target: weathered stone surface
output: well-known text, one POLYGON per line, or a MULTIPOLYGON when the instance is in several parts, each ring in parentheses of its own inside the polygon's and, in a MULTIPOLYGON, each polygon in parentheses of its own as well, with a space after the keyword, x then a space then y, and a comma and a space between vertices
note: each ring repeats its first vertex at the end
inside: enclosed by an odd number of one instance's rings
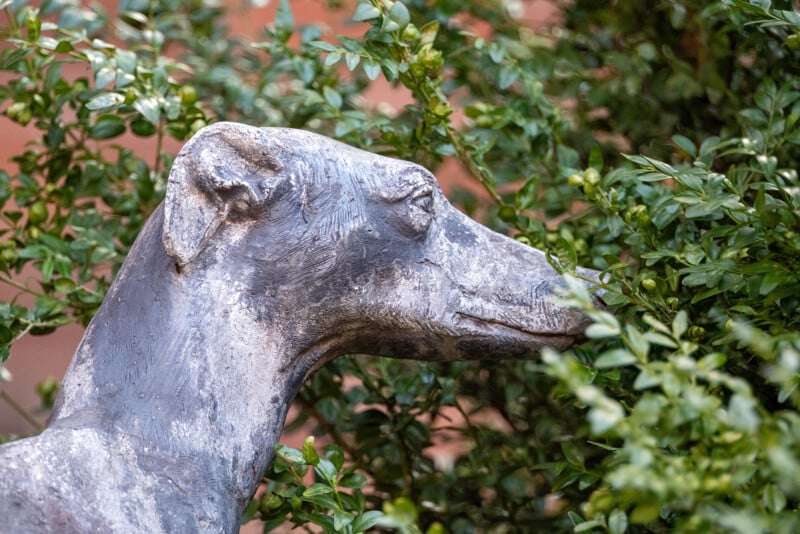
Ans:
POLYGON ((353 352, 421 359, 482 359, 534 357, 543 346, 564 348, 583 332, 585 318, 548 300, 562 281, 540 252, 486 229, 455 210, 444 197, 430 172, 414 164, 373 155, 307 132, 285 129, 262 129, 223 122, 206 128, 188 142, 174 163, 165 201, 146 225, 77 350, 50 424, 41 435, 0 447, 0 532, 236 532, 242 511, 269 461, 290 403, 305 376, 329 360, 353 352))

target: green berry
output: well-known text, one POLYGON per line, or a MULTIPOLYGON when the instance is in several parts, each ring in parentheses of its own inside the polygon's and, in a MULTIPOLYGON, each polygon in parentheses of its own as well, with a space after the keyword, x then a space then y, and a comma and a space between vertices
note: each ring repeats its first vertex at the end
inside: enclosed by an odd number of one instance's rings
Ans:
POLYGON ((46 221, 48 217, 48 210, 46 202, 43 200, 38 200, 31 205, 28 212, 28 216, 30 224, 37 225, 42 223, 46 221))
POLYGON ((576 173, 572 173, 568 178, 568 184, 571 186, 575 187, 579 187, 583 185, 584 183, 584 179, 582 175, 576 173))

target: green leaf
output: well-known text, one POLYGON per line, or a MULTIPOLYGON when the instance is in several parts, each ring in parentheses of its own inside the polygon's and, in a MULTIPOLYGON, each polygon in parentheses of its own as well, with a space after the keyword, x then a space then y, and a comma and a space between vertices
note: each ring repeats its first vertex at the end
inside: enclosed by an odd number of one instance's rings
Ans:
POLYGON ((747 432, 751 432, 757 429, 760 419, 756 410, 756 401, 752 398, 736 393, 731 398, 729 403, 728 412, 730 424, 735 428, 747 432))
POLYGON ((637 506, 631 511, 629 519, 632 524, 646 524, 657 520, 660 513, 660 507, 655 504, 645 503, 647 504, 641 504, 637 506))
POLYGON ((609 515, 608 520, 608 528, 610 534, 623 534, 626 532, 628 525, 628 518, 624 511, 615 508, 609 515))
POLYGON ((767 295, 780 285, 788 282, 792 279, 782 270, 776 266, 775 269, 765 274, 759 288, 759 294, 763 296, 767 295))
POLYGON ((316 65, 313 60, 306 58, 296 58, 293 62, 294 69, 297 74, 299 79, 308 85, 314 80, 316 69, 316 65))
POLYGON ((384 514, 382 512, 373 510, 374 511, 368 511, 356 517, 351 525, 354 534, 365 532, 377 524, 377 523, 384 514))
POLYGON ((559 144, 557 147, 557 156, 559 165, 564 168, 577 168, 580 156, 576 149, 559 144))
POLYGON ((104 110, 118 105, 125 101, 124 96, 113 92, 107 92, 99 95, 91 99, 86 105, 87 108, 91 110, 104 110))
POLYGON ((116 69, 109 67, 102 67, 95 75, 95 84, 97 89, 102 89, 108 86, 115 80, 116 76, 116 69))
POLYGON ((672 136, 672 139, 675 144, 690 156, 694 158, 697 156, 697 149, 694 143, 688 138, 682 135, 677 134, 672 136))
POLYGON ((720 353, 712 353, 703 357, 699 360, 697 364, 698 368, 704 371, 710 371, 716 369, 720 367, 725 363, 727 359, 725 355, 720 353))
POLYGON ((39 295, 34 300, 34 307, 33 311, 34 315, 37 319, 46 319, 57 315, 63 311, 66 307, 66 303, 60 300, 51 297, 39 295))
POLYGON ((678 348, 677 344, 672 338, 656 332, 645 332, 644 335, 645 340, 653 344, 673 349, 678 348))
POLYGON ((116 66, 124 72, 130 74, 135 74, 137 63, 137 56, 134 52, 129 50, 117 49, 115 55, 115 60, 116 66))
POLYGON ((121 70, 117 70, 115 81, 115 87, 118 89, 125 87, 133 83, 136 79, 133 74, 126 73, 121 70))
POLYGON ((494 63, 499 64, 505 59, 506 49, 502 44, 497 42, 492 42, 489 46, 488 50, 490 58, 494 63))
POLYGON ((50 253, 50 249, 42 245, 29 245, 18 251, 18 257, 25 259, 41 259, 47 257, 50 253))
POLYGON ((148 137, 154 134, 157 130, 155 125, 151 122, 147 120, 143 119, 137 119, 132 121, 130 125, 131 131, 136 135, 144 137, 148 137))
POLYGON ((289 0, 280 0, 279 6, 274 19, 275 29, 282 34, 287 37, 294 31, 294 18, 291 9, 289 0))
POLYGON ((769 511, 776 514, 782 512, 785 508, 787 503, 787 499, 783 492, 774 484, 768 484, 762 492, 762 503, 769 511))
POLYGON ((323 86, 323 96, 328 105, 335 109, 341 109, 343 103, 342 98, 339 92, 332 88, 328 86, 323 86))
POLYGON ((584 465, 584 456, 579 447, 571 442, 562 442, 561 449, 564 456, 568 463, 575 467, 583 469, 584 465))
POLYGON ((688 316, 685 310, 680 310, 676 315, 673 320, 672 327, 672 334, 675 339, 679 339, 687 331, 688 327, 688 316))
POLYGON ((385 78, 390 82, 394 81, 398 78, 400 71, 400 66, 396 61, 392 60, 383 60, 381 63, 381 68, 385 78))
POLYGON ((501 90, 504 90, 508 88, 518 79, 520 72, 517 68, 509 65, 504 64, 500 68, 499 72, 498 85, 501 90))
POLYGON ((331 482, 335 482, 337 477, 337 470, 332 462, 325 458, 321 458, 318 464, 314 467, 316 471, 328 481, 331 482))
POLYGON ((284 445, 279 443, 275 445, 275 449, 278 454, 290 462, 294 464, 303 464, 305 463, 302 452, 298 450, 284 445))
POLYGON ((140 25, 147 25, 150 21, 147 16, 143 13, 136 11, 126 10, 119 12, 119 16, 125 20, 129 22, 133 22, 140 25))
POLYGON ((380 16, 381 14, 380 10, 368 1, 362 1, 357 4, 355 12, 353 16, 353 21, 360 22, 374 19, 380 16))
POLYGON ((365 73, 370 80, 374 80, 378 77, 381 72, 381 67, 379 63, 371 59, 365 59, 362 63, 362 67, 365 73))
POLYGON ((309 502, 318 506, 325 510, 333 510, 338 508, 338 502, 329 494, 324 494, 316 493, 307 495, 304 493, 300 498, 302 501, 309 502))
POLYGON ((410 14, 407 8, 401 0, 395 0, 395 1, 390 10, 388 15, 389 19, 397 25, 399 30, 403 30, 410 22, 410 14))
POLYGON ((316 40, 309 43, 309 44, 314 47, 326 52, 332 52, 337 51, 338 47, 330 43, 323 41, 316 40))
POLYGON ((73 51, 74 47, 71 42, 66 40, 62 40, 58 42, 58 43, 55 49, 56 52, 62 54, 67 54, 73 51))
POLYGON ((330 485, 319 483, 314 483, 309 487, 303 490, 302 496, 304 499, 314 497, 320 495, 325 495, 333 493, 334 489, 329 486, 330 485))
POLYGON ((336 532, 341 532, 353 522, 354 517, 353 513, 335 509, 333 510, 334 522, 334 528, 336 532))
POLYGON ((613 429, 623 419, 625 414, 621 405, 615 401, 605 398, 589 411, 588 417, 592 433, 596 435, 601 435, 613 429))
POLYGON ((361 60, 360 56, 351 52, 347 52, 345 55, 345 62, 349 70, 352 71, 357 67, 361 60))
MULTIPOLYGON (((11 329, 4 325, 0 324, 0 345, 7 346, 14 338, 14 334, 11 329)), ((0 353, 0 363, 6 361, 7 355, 0 353)), ((0 382, 3 382, 2 374, 0 374, 0 382)))
POLYGON ((98 140, 109 139, 120 135, 125 132, 126 127, 124 122, 120 117, 113 115, 101 115, 97 120, 97 121, 89 130, 89 137, 98 140))
POLYGON ((72 279, 66 278, 60 278, 53 281, 54 288, 57 292, 64 293, 69 293, 75 289, 76 285, 72 279))
POLYGON ((325 446, 325 456, 334 466, 337 471, 342 470, 345 460, 344 454, 340 446, 333 444, 329 444, 325 446))
POLYGON ((625 329, 628 341, 628 345, 635 355, 641 360, 646 360, 649 350, 649 343, 646 337, 636 328, 632 325, 628 325, 625 329))
POLYGON ((594 367, 601 369, 605 368, 609 368, 627 366, 638 362, 637 356, 624 349, 613 349, 604 353, 594 361, 594 367))
POLYGON ((71 259, 61 254, 57 254, 55 257, 55 262, 56 272, 61 276, 65 278, 70 278, 72 275, 73 264, 71 259))
POLYGON ((579 524, 574 527, 573 532, 576 533, 589 532, 603 527, 604 526, 603 522, 599 519, 594 519, 592 520, 583 522, 579 524))
POLYGON ((324 64, 327 68, 335 64, 339 61, 341 60, 342 56, 340 53, 336 52, 333 52, 329 53, 325 60, 324 64))
POLYGON ((573 272, 577 266, 577 254, 571 242, 564 238, 559 238, 556 242, 556 248, 555 253, 562 268, 568 272, 573 272))
POLYGON ((588 337, 592 339, 597 339, 618 337, 621 332, 619 328, 604 324, 595 323, 591 325, 586 329, 585 334, 588 337))
POLYGON ((54 256, 48 255, 42 262, 39 267, 39 269, 42 275, 42 280, 46 283, 51 281, 54 270, 55 264, 54 256))
POLYGON ((660 378, 654 374, 653 374, 651 370, 647 368, 643 368, 639 374, 634 382, 633 386, 634 390, 639 391, 653 387, 658 386, 661 382, 660 378))
POLYGON ((361 489, 366 485, 367 481, 366 477, 360 473, 352 473, 341 478, 339 482, 339 486, 347 488, 356 489, 361 489))
POLYGON ((431 20, 422 26, 419 31, 420 33, 420 43, 422 46, 427 45, 432 45, 435 40, 439 30, 439 22, 435 20, 431 20))
POLYGON ((155 125, 157 124, 161 117, 161 113, 160 98, 153 96, 145 96, 136 99, 133 106, 145 119, 155 125))
POLYGON ((590 151, 589 162, 589 167, 596 169, 598 172, 602 172, 604 165, 603 152, 600 146, 596 144, 593 144, 590 151))
POLYGON ((766 126, 769 122, 767 115, 762 111, 758 109, 754 108, 749 108, 739 111, 739 115, 748 123, 753 126, 759 127, 766 126))
POLYGON ((576 513, 572 511, 568 511, 567 514, 568 519, 569 519, 573 526, 577 526, 586 522, 585 519, 576 513))

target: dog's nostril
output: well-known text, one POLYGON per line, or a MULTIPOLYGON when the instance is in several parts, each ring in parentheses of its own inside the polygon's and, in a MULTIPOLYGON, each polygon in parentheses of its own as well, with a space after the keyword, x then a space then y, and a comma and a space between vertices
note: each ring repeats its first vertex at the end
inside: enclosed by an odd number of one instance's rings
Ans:
POLYGON ((599 309, 606 309, 607 305, 602 296, 605 292, 604 290, 599 290, 592 294, 592 302, 595 307, 599 309))
POLYGON ((568 286, 564 281, 559 279, 560 280, 553 280, 543 281, 536 284, 531 288, 531 297, 535 299, 547 299, 555 297, 556 298, 563 297, 566 293, 568 286))

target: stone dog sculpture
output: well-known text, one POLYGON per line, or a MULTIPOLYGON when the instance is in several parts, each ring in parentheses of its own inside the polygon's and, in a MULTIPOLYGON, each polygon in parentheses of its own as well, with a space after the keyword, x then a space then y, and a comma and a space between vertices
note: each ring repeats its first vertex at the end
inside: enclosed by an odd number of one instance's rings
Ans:
POLYGON ((288 408, 304 377, 337 356, 353 352, 431 360, 531 357, 545 346, 564 348, 583 332, 586 318, 549 300, 562 281, 540 252, 486 229, 452 208, 429 172, 414 164, 373 155, 308 132, 220 123, 206 128, 187 143, 173 164, 165 201, 148 221, 77 350, 49 425, 40 435, 0 447, 0 532, 142 532, 237 532, 243 511, 270 460, 288 408))

